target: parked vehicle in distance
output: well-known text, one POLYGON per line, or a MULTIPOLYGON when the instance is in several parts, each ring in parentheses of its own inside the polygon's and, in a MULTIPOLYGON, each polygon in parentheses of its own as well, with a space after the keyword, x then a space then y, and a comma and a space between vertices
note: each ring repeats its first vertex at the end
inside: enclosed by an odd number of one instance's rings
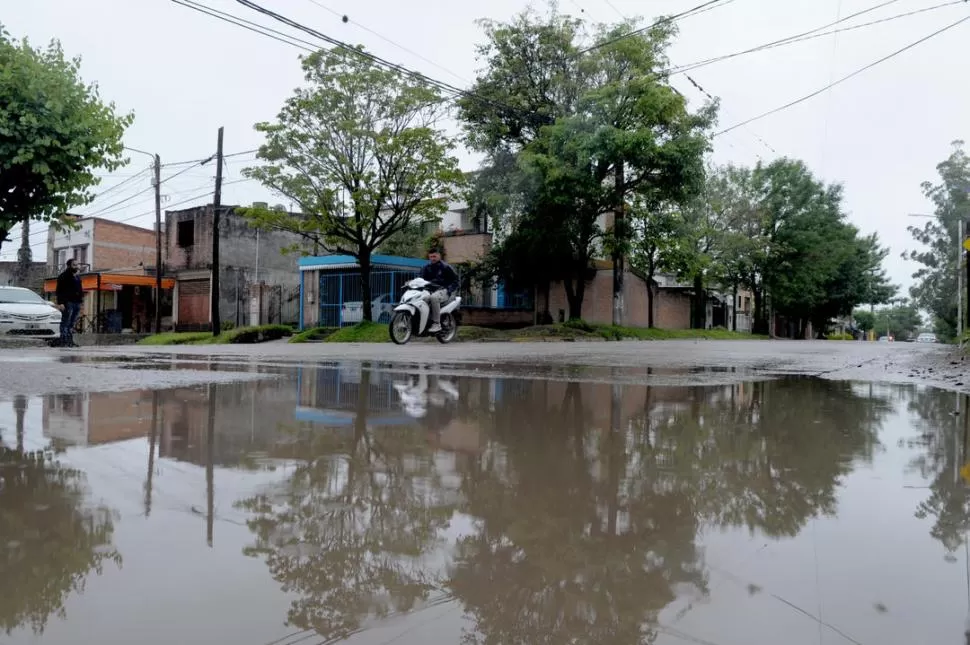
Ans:
MULTIPOLYGON (((372 300, 372 319, 376 322, 387 324, 390 320, 396 303, 392 302, 389 294, 382 294, 372 300)), ((344 324, 356 324, 363 321, 363 301, 349 301, 343 303, 341 314, 341 322, 344 324)))
POLYGON ((893 337, 891 336, 881 336, 878 338, 878 342, 882 343, 883 342, 893 342, 893 337))
POLYGON ((921 333, 917 338, 916 342, 921 343, 938 343, 938 339, 936 335, 932 333, 921 333))
POLYGON ((0 286, 0 335, 12 335, 30 337, 57 337, 60 332, 61 312, 53 305, 31 290, 17 287, 0 286))

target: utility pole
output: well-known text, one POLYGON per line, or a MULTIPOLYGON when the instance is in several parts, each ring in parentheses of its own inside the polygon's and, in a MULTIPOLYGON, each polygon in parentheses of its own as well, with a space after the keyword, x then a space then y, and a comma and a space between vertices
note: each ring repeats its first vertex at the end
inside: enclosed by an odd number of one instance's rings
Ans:
POLYGON ((221 205, 222 174, 223 162, 223 140, 224 128, 220 126, 218 133, 216 159, 217 163, 213 204, 212 249, 211 308, 212 331, 214 336, 218 336, 221 332, 220 303, 220 291, 219 274, 220 270, 219 257, 219 229, 221 205))
POLYGON ((624 168, 623 161, 618 161, 615 172, 615 196, 618 200, 614 213, 614 241, 615 247, 613 251, 613 301, 612 322, 615 327, 623 324, 624 304, 623 296, 624 276, 624 258, 626 239, 626 226, 623 194, 624 180, 624 168))
MULTIPOLYGON (((967 289, 967 327, 970 327, 970 256, 968 256, 966 264, 967 266, 967 276, 965 281, 967 289)), ((963 244, 966 239, 964 236, 966 232, 967 227, 961 218, 960 223, 960 255, 963 256, 963 244)), ((961 328, 957 343, 963 345, 963 331, 961 328)), ((957 321, 963 317, 963 311, 957 311, 957 321)), ((958 266, 957 273, 960 273, 958 266)))
POLYGON ((154 325, 155 333, 161 333, 161 318, 162 282, 163 264, 162 266, 161 219, 161 164, 159 154, 154 154, 154 189, 156 229, 155 235, 156 241, 156 258, 155 263, 156 283, 154 325))
MULTIPOLYGON (((961 219, 957 224, 957 344, 963 344, 963 220, 961 219)), ((970 265, 967 268, 967 287, 970 288, 970 265)), ((968 299, 966 304, 970 305, 970 299, 968 299)), ((968 317, 966 322, 970 323, 970 317, 968 317)))

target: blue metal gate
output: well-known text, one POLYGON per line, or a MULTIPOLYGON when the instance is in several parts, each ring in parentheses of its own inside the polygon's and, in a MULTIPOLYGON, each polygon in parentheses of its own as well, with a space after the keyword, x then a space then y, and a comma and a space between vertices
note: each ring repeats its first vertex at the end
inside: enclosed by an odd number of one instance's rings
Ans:
MULTIPOLYGON (((363 321, 363 288, 359 272, 320 272, 319 304, 320 308, 319 326, 338 327, 357 324, 363 321)), ((372 317, 375 322, 388 323, 393 313, 393 308, 397 304, 406 283, 420 274, 418 270, 397 270, 393 271, 372 271, 370 277, 372 317)))

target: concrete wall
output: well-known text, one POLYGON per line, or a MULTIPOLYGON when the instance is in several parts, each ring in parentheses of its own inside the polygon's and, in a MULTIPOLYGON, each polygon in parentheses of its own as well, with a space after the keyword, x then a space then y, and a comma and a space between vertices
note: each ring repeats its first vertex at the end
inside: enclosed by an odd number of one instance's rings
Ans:
MULTIPOLYGON (((613 282, 612 269, 599 269, 591 282, 587 283, 582 312, 583 319, 589 322, 603 324, 612 324, 613 294, 613 282)), ((674 290, 656 289, 656 296, 653 303, 655 327, 667 329, 687 329, 690 325, 690 298, 674 290)), ((627 271, 624 280, 624 293, 625 315, 623 323, 628 326, 645 327, 649 324, 648 311, 647 289, 645 281, 627 271)), ((559 320, 560 310, 567 319, 569 311, 565 288, 561 283, 556 283, 550 288, 549 301, 549 311, 554 321, 559 320)))
MULTIPOLYGON (((294 234, 278 231, 258 231, 230 207, 220 219, 220 316, 222 320, 241 325, 255 324, 256 320, 250 314, 251 297, 259 292, 254 286, 258 282, 271 287, 282 286, 286 290, 296 290, 300 284, 297 266, 298 254, 282 252, 301 243, 301 238, 294 234)), ((167 212, 163 245, 167 252, 166 266, 169 272, 178 275, 188 272, 210 270, 212 254, 212 217, 211 206, 167 212), (190 247, 179 246, 179 222, 190 222, 194 229, 194 244, 190 247)), ((264 301, 263 309, 272 308, 272 303, 264 301)), ((298 313, 292 316, 295 323, 298 313)))
POLYGON ((492 234, 463 233, 459 234, 446 235, 442 239, 446 261, 451 264, 458 264, 480 261, 491 249, 492 234))
POLYGON ((32 264, 27 280, 22 284, 18 277, 19 269, 19 264, 15 261, 9 262, 0 262, 0 286, 17 286, 29 288, 39 293, 43 292, 43 285, 47 272, 47 265, 43 262, 36 262, 32 264))

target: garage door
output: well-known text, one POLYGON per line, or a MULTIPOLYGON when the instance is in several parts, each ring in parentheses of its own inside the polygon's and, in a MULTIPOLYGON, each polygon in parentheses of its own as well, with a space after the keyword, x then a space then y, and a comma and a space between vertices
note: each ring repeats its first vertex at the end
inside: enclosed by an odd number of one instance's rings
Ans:
POLYGON ((185 325, 206 324, 210 322, 209 300, 210 292, 210 279, 183 281, 178 283, 178 325, 185 325))

